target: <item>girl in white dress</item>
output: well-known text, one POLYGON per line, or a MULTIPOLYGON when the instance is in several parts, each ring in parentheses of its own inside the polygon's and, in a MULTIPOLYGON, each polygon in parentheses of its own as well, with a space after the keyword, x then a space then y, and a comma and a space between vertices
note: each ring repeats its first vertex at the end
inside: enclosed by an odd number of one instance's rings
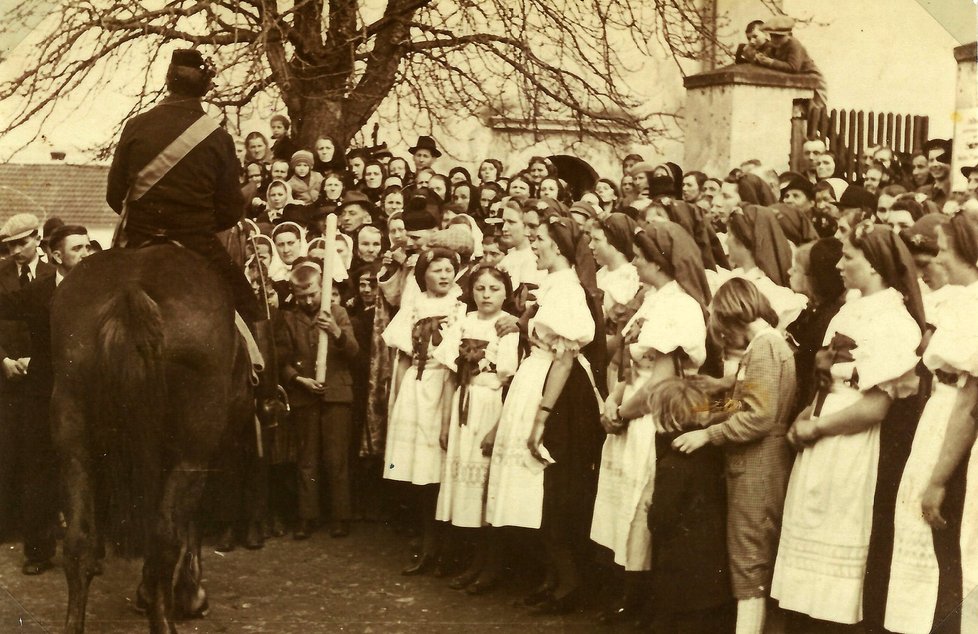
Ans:
POLYGON ((650 390, 661 381, 686 371, 695 372, 706 358, 706 331, 703 303, 709 301, 709 294, 699 250, 689 235, 678 225, 669 221, 651 223, 648 231, 638 230, 634 235, 635 265, 642 282, 651 286, 640 308, 625 326, 621 365, 625 375, 609 395, 602 420, 607 436, 603 447, 597 494, 590 534, 592 541, 613 550, 615 563, 626 570, 624 602, 606 614, 606 619, 636 617, 643 598, 643 576, 627 573, 649 571, 651 563, 651 534, 646 520, 652 499, 656 457, 655 446, 656 423, 649 412, 636 417, 636 407, 645 407, 640 397, 633 403, 633 396, 650 390), (634 418, 624 422, 615 413, 621 409, 634 418))
MULTIPOLYGON (((901 234, 914 258, 917 270, 928 291, 922 298, 928 326, 937 330, 927 345, 923 360, 932 374, 932 387, 914 434, 912 446, 901 477, 894 512, 894 541, 886 600, 884 626, 889 631, 906 634, 931 632, 936 617, 940 623, 947 623, 946 608, 936 613, 941 574, 940 559, 935 549, 940 544, 921 512, 922 496, 937 462, 958 391, 959 369, 932 367, 934 361, 954 357, 967 340, 959 337, 962 333, 953 333, 954 325, 961 323, 960 311, 968 306, 959 299, 964 286, 959 285, 961 280, 949 284, 946 268, 935 260, 939 252, 935 228, 951 219, 947 216, 935 213, 924 217, 901 234)), ((960 558, 956 555, 958 548, 956 542, 948 552, 956 581, 945 580, 960 586, 960 558)), ((960 603, 960 591, 955 596, 960 603)))
POLYGON ((948 310, 924 354, 924 361, 930 368, 957 375, 958 392, 951 411, 940 453, 922 498, 923 517, 935 530, 934 541, 952 539, 959 532, 960 563, 954 561, 953 548, 940 548, 937 552, 942 576, 952 578, 960 565, 961 579, 945 599, 940 596, 935 621, 945 615, 946 620, 955 619, 960 605, 960 631, 971 634, 978 631, 978 450, 976 446, 976 420, 974 414, 978 401, 978 330, 975 319, 978 309, 978 224, 962 212, 938 230, 939 260, 947 272, 950 282, 964 287, 954 310, 948 310), (952 555, 942 557, 949 550, 952 555))
POLYGON ((540 268, 549 271, 536 292, 537 309, 526 325, 531 351, 518 368, 503 406, 490 468, 487 519, 491 525, 542 528, 551 577, 548 590, 541 595, 540 612, 568 611, 579 596, 580 572, 579 549, 567 532, 575 530, 585 510, 589 519, 591 506, 586 496, 578 496, 575 486, 586 484, 591 451, 582 435, 590 424, 594 437, 600 432, 597 401, 588 363, 579 350, 594 339, 595 325, 583 287, 573 267, 576 251, 582 244, 573 220, 549 216, 538 227, 532 247, 540 268), (547 488, 547 509, 545 513, 544 489, 547 488))
POLYGON ((466 306, 458 300, 461 291, 454 282, 457 255, 445 249, 432 249, 421 254, 414 271, 416 280, 422 292, 409 308, 404 307, 391 321, 382 335, 386 344, 404 353, 399 358, 393 383, 397 388, 388 422, 384 478, 416 485, 419 489, 419 506, 426 525, 421 554, 417 561, 402 572, 407 575, 420 574, 428 570, 435 562, 439 543, 435 516, 438 488, 443 473, 444 451, 451 411, 450 405, 455 388, 454 372, 433 354, 445 332, 466 315, 466 306))
POLYGON ((817 620, 853 625, 863 619, 863 589, 869 548, 880 447, 880 426, 894 399, 910 396, 918 389, 915 371, 923 314, 912 260, 900 238, 886 228, 862 222, 844 242, 839 268, 847 289, 860 291, 852 296, 831 321, 823 342, 828 347, 817 366, 824 380, 812 404, 802 412, 790 430, 788 438, 799 450, 788 483, 780 543, 770 595, 779 601, 782 608, 799 613, 803 631, 818 630, 817 620))
MULTIPOLYGON (((515 373, 518 361, 519 334, 515 332, 501 336, 497 335, 497 323, 504 314, 503 303, 513 292, 507 275, 495 267, 481 266, 474 270, 469 279, 472 299, 478 309, 470 312, 447 332, 445 338, 435 351, 435 357, 456 374, 458 385, 451 404, 451 418, 447 441, 447 456, 437 505, 436 518, 458 527, 475 529, 485 526, 485 507, 490 459, 502 406, 502 388, 515 373)), ((481 571, 485 554, 484 545, 478 549, 469 569, 452 582, 452 588, 461 589, 474 581, 481 571)))

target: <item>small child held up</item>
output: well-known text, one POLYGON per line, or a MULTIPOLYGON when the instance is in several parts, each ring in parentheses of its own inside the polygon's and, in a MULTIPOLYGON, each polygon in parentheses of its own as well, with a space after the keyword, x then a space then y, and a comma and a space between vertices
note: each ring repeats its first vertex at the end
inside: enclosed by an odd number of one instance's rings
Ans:
POLYGON ((726 634, 732 631, 730 612, 732 605, 725 528, 727 514, 723 456, 720 448, 710 445, 688 454, 673 448, 673 440, 683 432, 702 427, 706 421, 707 397, 683 378, 669 378, 659 383, 651 398, 651 406, 659 427, 656 442, 657 461, 652 502, 648 515, 648 525, 652 535, 652 599, 653 631, 657 634, 726 634))
POLYGON ((298 437, 298 521, 293 534, 295 539, 306 539, 320 518, 319 493, 320 470, 324 472, 330 490, 331 510, 331 537, 345 537, 348 533, 351 516, 350 465, 352 434, 352 382, 350 370, 359 349, 348 314, 340 304, 338 290, 334 285, 329 315, 320 314, 322 272, 319 263, 309 258, 295 262, 291 278, 295 310, 282 311, 276 341, 281 369, 280 377, 287 390, 298 437), (315 381, 317 351, 320 331, 328 334, 328 349, 325 383, 315 381))

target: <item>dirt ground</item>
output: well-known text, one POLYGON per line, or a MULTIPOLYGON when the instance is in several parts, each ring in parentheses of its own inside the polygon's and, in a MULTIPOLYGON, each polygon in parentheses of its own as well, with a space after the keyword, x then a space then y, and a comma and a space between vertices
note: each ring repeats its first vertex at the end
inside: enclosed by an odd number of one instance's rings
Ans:
MULTIPOLYGON (((355 523, 350 538, 333 540, 323 531, 315 533, 308 541, 295 541, 289 536, 268 541, 264 550, 220 553, 206 547, 204 554, 205 585, 210 597, 210 611, 206 618, 180 623, 180 632, 267 632, 279 634, 322 632, 459 632, 525 632, 534 631, 572 632, 613 631, 596 623, 594 609, 566 616, 534 616, 518 605, 520 599, 531 587, 535 579, 514 579, 493 593, 475 598, 447 588, 448 579, 400 576, 400 570, 407 562, 407 540, 381 524, 355 523)), ((19 544, 0 545, 0 633, 56 632, 62 629, 67 595, 59 553, 55 568, 37 577, 28 577, 21 574, 22 556, 19 544)), ((88 631, 115 633, 145 631, 145 619, 131 609, 140 564, 110 557, 106 562, 104 575, 94 579, 88 607, 88 631)))

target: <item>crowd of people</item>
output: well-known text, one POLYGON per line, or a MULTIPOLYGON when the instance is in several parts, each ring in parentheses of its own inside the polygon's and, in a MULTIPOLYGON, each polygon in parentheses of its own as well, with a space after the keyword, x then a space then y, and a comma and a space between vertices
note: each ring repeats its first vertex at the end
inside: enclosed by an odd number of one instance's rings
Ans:
MULTIPOLYGON (((563 178, 549 158, 534 157, 522 168, 486 158, 475 172, 444 165, 435 140, 422 136, 403 159, 381 147, 343 152, 331 138, 321 136, 311 150, 295 148, 285 116, 272 119, 272 140, 253 132, 239 149, 248 241, 248 275, 273 317, 276 381, 285 387, 293 409, 266 430, 268 509, 248 512, 238 538, 254 549, 272 534, 306 538, 326 516, 331 536, 347 536, 352 518, 382 518, 418 530, 404 574, 452 574, 450 588, 484 594, 530 565, 512 552, 541 553, 539 587, 525 602, 533 612, 559 613, 575 609, 595 581, 595 563, 619 570, 601 619, 651 620, 660 631, 763 631, 766 615, 778 605, 793 632, 861 623, 870 631, 923 632, 961 618, 960 604, 978 585, 977 514, 974 406, 978 397, 978 338, 969 316, 978 306, 978 166, 963 169, 967 191, 951 190, 949 141, 933 140, 913 156, 899 156, 886 146, 866 149, 856 183, 840 176, 839 161, 818 138, 805 143, 805 169, 781 173, 750 160, 721 177, 627 155, 620 176, 585 184, 563 178), (314 379, 315 347, 320 331, 330 338, 327 380, 314 379), (325 253, 324 220, 332 213, 338 218, 335 254, 325 253), (323 270, 333 275, 330 316, 320 312, 323 270)), ((228 518, 218 547, 233 548, 236 533, 228 518)))
MULTIPOLYGON (((539 156, 517 166, 489 157, 476 170, 446 165, 435 139, 422 135, 403 158, 380 146, 345 151, 327 135, 304 149, 290 136, 289 118, 278 114, 269 121, 270 137, 254 131, 238 143, 243 220, 223 236, 229 252, 238 257, 263 314, 255 328, 266 364, 257 390, 259 433, 250 419, 228 430, 228 446, 216 458, 205 509, 220 550, 259 549, 271 538, 306 539, 323 525, 335 539, 348 536, 358 520, 386 520, 405 534, 404 575, 446 575, 448 588, 479 596, 525 575, 538 575, 538 587, 523 600, 527 609, 539 614, 564 614, 601 594, 600 621, 645 623, 658 632, 762 632, 775 613, 789 631, 930 632, 978 628, 978 452, 974 452, 978 370, 978 166, 965 167, 966 190, 951 188, 950 141, 934 139, 910 157, 886 147, 867 148, 851 182, 823 139, 807 141, 801 170, 782 172, 749 160, 723 175, 683 170, 677 163, 625 156, 621 173, 586 182, 539 156), (329 341, 325 380, 316 379, 317 345, 323 335, 329 341), (326 231, 334 214, 339 231, 326 231)), ((47 259, 57 267, 49 293, 92 248, 81 227, 41 234, 37 218, 11 217, 0 236, 10 249, 11 285, 27 286, 47 259)), ((28 373, 29 352, 4 352, 5 384, 28 373)), ((24 320, 23 292, 0 296, 3 318, 24 320)), ((47 532, 42 555, 28 553, 31 574, 43 573, 54 543, 47 532)))

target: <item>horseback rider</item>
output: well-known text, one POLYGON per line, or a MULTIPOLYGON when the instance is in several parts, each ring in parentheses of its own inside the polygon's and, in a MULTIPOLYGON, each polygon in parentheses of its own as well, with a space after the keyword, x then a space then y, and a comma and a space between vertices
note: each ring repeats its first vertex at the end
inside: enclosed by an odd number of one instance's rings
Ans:
POLYGON ((126 122, 109 172, 106 202, 122 217, 117 235, 118 246, 136 247, 168 241, 175 242, 203 256, 222 276, 231 288, 238 313, 249 325, 261 319, 255 295, 242 270, 235 264, 215 233, 232 227, 242 218, 244 205, 238 178, 240 168, 232 137, 205 113, 200 101, 210 88, 215 74, 213 67, 198 51, 182 49, 173 52, 166 80, 169 93, 160 104, 126 122))

